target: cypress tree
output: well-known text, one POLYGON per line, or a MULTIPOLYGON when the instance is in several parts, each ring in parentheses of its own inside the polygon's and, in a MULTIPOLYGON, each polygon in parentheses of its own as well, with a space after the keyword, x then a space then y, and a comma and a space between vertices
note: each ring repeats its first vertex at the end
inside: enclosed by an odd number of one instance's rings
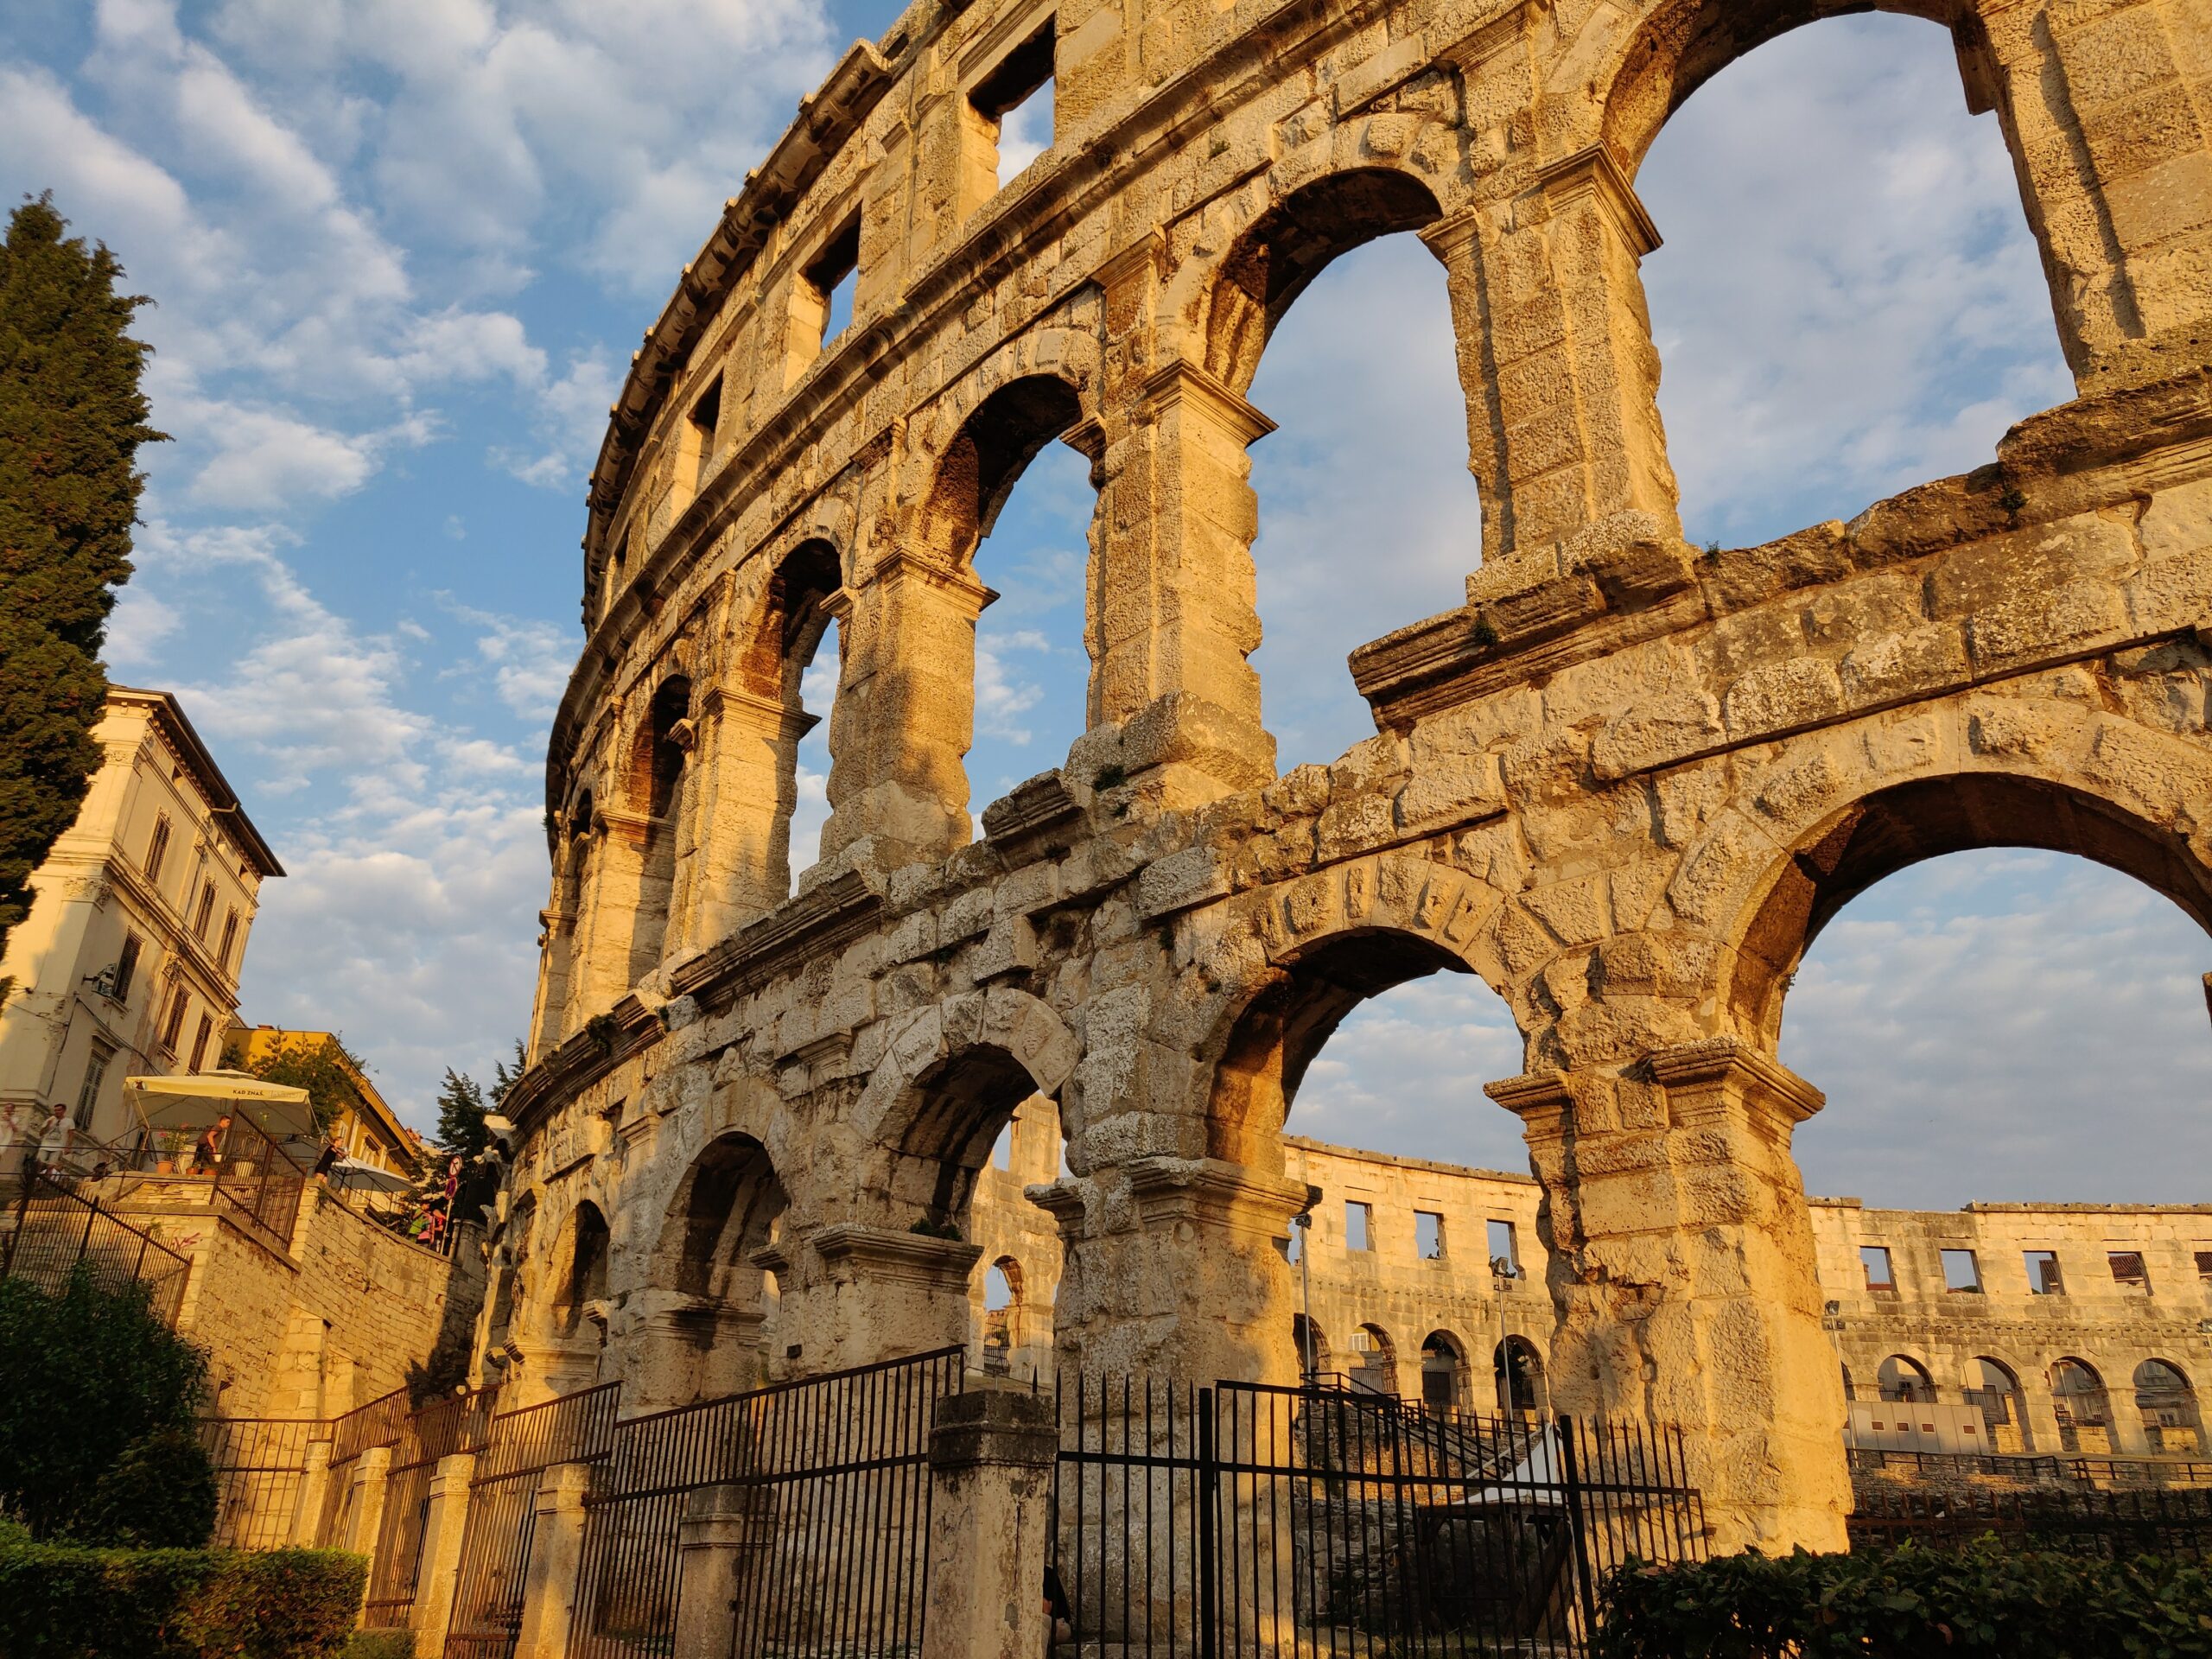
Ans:
POLYGON ((143 477, 133 468, 137 446, 165 436, 151 429, 139 380, 149 348, 126 332, 144 297, 118 293, 123 269, 107 248, 70 238, 48 195, 26 201, 13 212, 0 253, 0 943, 29 911, 29 876, 74 820, 101 755, 90 734, 100 717, 108 684, 98 658, 115 588, 130 575, 130 543, 143 477))

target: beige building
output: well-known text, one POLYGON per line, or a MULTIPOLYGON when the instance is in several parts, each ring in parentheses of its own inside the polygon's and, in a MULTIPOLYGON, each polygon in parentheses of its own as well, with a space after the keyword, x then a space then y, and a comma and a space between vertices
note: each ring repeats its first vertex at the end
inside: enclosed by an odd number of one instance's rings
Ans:
POLYGON ((224 1032, 236 1015, 239 971, 263 882, 284 873, 173 695, 113 686, 94 734, 105 754, 77 819, 31 879, 35 896, 28 918, 10 931, 0 972, 16 982, 0 1013, 0 1114, 14 1109, 20 1133, 35 1139, 57 1106, 69 1116, 72 1149, 81 1158, 134 1128, 121 1092, 124 1076, 192 1072, 218 1065, 224 1032))
POLYGON ((419 1168, 420 1138, 401 1123, 370 1079, 338 1044, 334 1033, 233 1023, 225 1035, 225 1051, 238 1057, 249 1071, 285 1048, 318 1049, 335 1045, 338 1061, 347 1084, 349 1101, 327 1130, 345 1156, 392 1173, 413 1177, 419 1168))

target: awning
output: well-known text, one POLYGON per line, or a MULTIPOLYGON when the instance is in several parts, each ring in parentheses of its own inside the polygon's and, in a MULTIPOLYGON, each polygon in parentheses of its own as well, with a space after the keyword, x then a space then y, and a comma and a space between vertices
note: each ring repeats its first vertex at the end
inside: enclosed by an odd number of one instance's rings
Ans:
POLYGON ((250 1124, 273 1142, 318 1141, 319 1132, 306 1090, 273 1083, 242 1072, 218 1070, 188 1076, 125 1077, 124 1096, 149 1128, 200 1132, 225 1115, 250 1124))
POLYGON ((415 1184, 410 1179, 356 1159, 348 1157, 337 1160, 327 1173, 332 1184, 351 1190, 366 1192, 397 1192, 411 1191, 415 1184))

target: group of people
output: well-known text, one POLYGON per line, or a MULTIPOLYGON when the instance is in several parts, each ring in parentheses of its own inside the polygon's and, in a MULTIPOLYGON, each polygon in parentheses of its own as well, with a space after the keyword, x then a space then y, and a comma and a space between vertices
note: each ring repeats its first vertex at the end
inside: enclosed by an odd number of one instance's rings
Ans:
POLYGON ((17 1175, 26 1188, 41 1173, 54 1179, 66 1179, 81 1173, 72 1153, 74 1143, 83 1138, 61 1105, 56 1104, 41 1124, 35 1108, 24 1102, 10 1102, 0 1105, 0 1176, 17 1175))

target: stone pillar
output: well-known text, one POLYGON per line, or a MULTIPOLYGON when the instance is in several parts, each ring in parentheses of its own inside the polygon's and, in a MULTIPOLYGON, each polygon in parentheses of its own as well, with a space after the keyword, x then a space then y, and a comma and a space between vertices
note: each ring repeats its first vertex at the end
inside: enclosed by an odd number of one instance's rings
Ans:
POLYGON ((829 791, 831 816, 822 835, 825 858, 866 837, 880 844, 879 863, 886 867, 939 860, 969 842, 970 830, 964 757, 972 740, 976 621, 996 595, 965 569, 950 569, 902 549, 890 553, 856 595, 841 639, 842 681, 831 712, 833 761, 829 791))
POLYGON ((1420 232, 1446 270, 1469 418, 1470 450, 1483 495, 1485 565, 1541 557, 1570 537, 1601 563, 1629 548, 1681 541, 1675 491, 1656 401, 1659 369, 1637 267, 1660 243, 1656 228, 1603 146, 1593 146, 1541 168, 1518 198, 1470 207, 1420 232))
POLYGON ((421 1541, 410 1624, 416 1634, 416 1652, 426 1655, 441 1652, 451 1618, 471 1493, 470 1487, 476 1459, 474 1452, 458 1452, 442 1459, 436 1465, 429 1489, 429 1501, 421 1541))
POLYGON ((932 1541, 927 1609, 921 1659, 1037 1659, 1051 1649, 1043 1599, 1048 1501, 1058 1445, 1052 1398, 1022 1385, 993 1380, 971 1383, 967 1391, 940 1401, 930 1439, 932 1541))
POLYGON ((304 1465, 297 1491, 289 1541, 296 1548, 316 1548, 321 1520, 327 1502, 330 1480, 331 1442, 326 1440, 309 1442, 305 1450, 304 1465))
POLYGON ((673 1659, 753 1659, 749 1654, 732 1654, 733 1627, 741 1594, 761 1582, 758 1575, 762 1554, 773 1542, 776 1516, 775 1489, 766 1486, 726 1484, 701 1488, 690 1494, 679 1528, 680 1587, 673 1659))
POLYGON ((684 799, 691 851, 686 902, 682 915, 672 918, 668 957, 714 944, 784 901, 790 890, 790 820, 796 800, 797 747, 818 718, 733 685, 709 686, 701 699, 701 732, 684 799))
POLYGON ((1725 1037, 1663 1049, 1624 1073, 1536 1074, 1490 1085, 1487 1092, 1523 1118, 1535 1168, 1544 1186, 1556 1334, 1551 1347, 1554 1405, 1572 1414, 1635 1418, 1681 1430, 1690 1478, 1701 1491, 1714 1550, 1843 1549, 1850 1488, 1839 1427, 1846 1414, 1833 1347, 1824 1333, 1809 1214, 1789 1145, 1793 1129, 1824 1103, 1819 1092, 1775 1062, 1725 1037))
POLYGON ((2212 318, 2212 22, 2196 0, 2147 0, 2096 7, 2036 0, 2025 4, 1978 7, 1981 41, 1961 41, 1970 107, 1998 110, 2005 124, 2050 285, 2063 347, 2082 391, 2179 372, 2202 361, 2203 329, 2212 318))
POLYGON ((1249 403, 1195 363, 1176 359, 1127 390, 1132 420, 1117 439, 1109 434, 1100 510, 1099 604, 1094 627, 1093 722, 1122 728, 1121 766, 1166 809, 1189 806, 1274 780, 1275 745, 1261 724, 1260 682, 1247 659, 1261 641, 1250 546, 1259 527, 1247 447, 1274 425, 1249 403))
POLYGON ((582 1028, 593 1017, 607 1012, 629 990, 631 947, 640 903, 645 839, 650 820, 597 809, 590 844, 589 866, 579 915, 569 979, 569 1008, 562 1027, 570 1033, 582 1028))
POLYGON ((388 1478, 393 1453, 390 1446, 366 1448, 356 1459, 349 1478, 351 1488, 346 1527, 334 1546, 351 1553, 374 1556, 388 1493, 388 1478))
POLYGON ((2039 1369, 2021 1374, 2022 1408, 2029 1443, 2025 1449, 2038 1455, 2056 1455, 2063 1450, 2054 1399, 2050 1387, 2047 1370, 2039 1369))
POLYGON ((802 1351, 771 1357, 771 1363, 787 1374, 814 1374, 968 1343, 970 1311, 969 1282, 982 1251, 976 1244, 842 1222, 818 1229, 804 1237, 798 1262, 785 1246, 755 1251, 753 1262, 776 1273, 782 1290, 779 1329, 804 1337, 802 1351))
POLYGON ((760 1334, 766 1314, 760 1307, 734 1306, 710 1297, 663 1291, 633 1293, 634 1317, 613 1348, 633 1361, 624 1377, 624 1402, 635 1414, 644 1414, 757 1388, 765 1379, 760 1334))
POLYGON ((1290 1218, 1308 1203, 1304 1184, 1219 1160, 1150 1157, 1026 1190, 1030 1199, 1053 1213, 1060 1226, 1065 1262, 1054 1311, 1055 1341, 1064 1365, 1077 1374, 1172 1377, 1206 1385, 1223 1379, 1288 1383, 1297 1382, 1294 1277, 1284 1254, 1290 1218))
POLYGON ((549 907, 539 912, 541 960, 531 1023, 529 1059, 533 1065, 558 1045, 567 1033, 563 1025, 569 1006, 571 971, 576 941, 576 918, 573 912, 549 907))
POLYGON ((576 1602, 586 1518, 585 1503, 594 1465, 563 1462, 544 1470, 535 1497, 533 1524, 525 1572, 523 1611, 514 1659, 564 1659, 576 1602))

